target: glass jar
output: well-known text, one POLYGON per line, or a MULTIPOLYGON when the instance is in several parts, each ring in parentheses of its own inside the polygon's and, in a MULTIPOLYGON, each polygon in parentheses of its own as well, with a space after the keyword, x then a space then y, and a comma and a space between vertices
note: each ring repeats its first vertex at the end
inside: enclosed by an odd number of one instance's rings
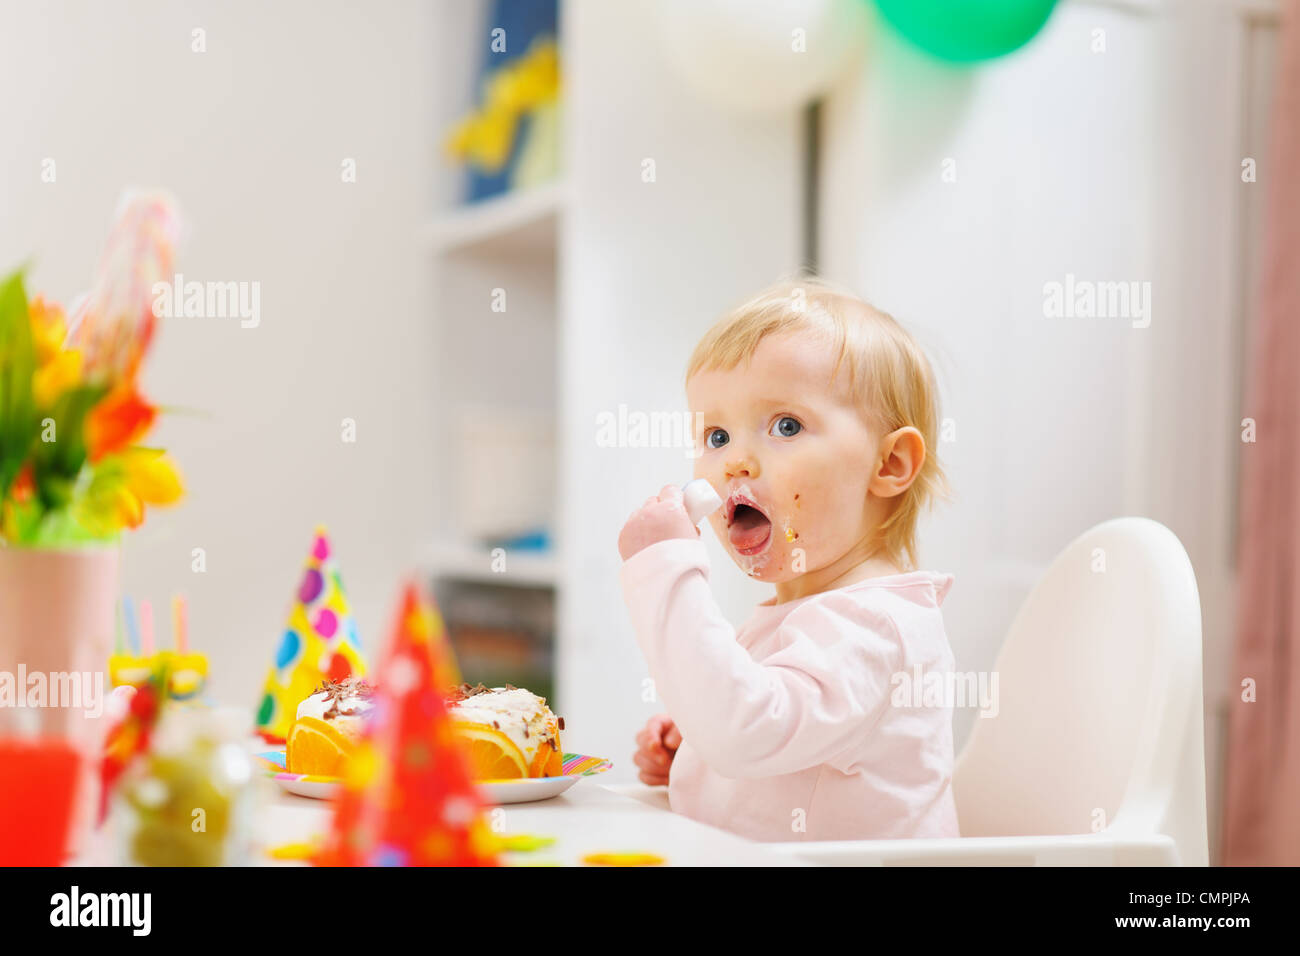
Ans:
POLYGON ((252 859, 253 770, 246 743, 251 730, 251 715, 233 708, 202 708, 168 703, 161 714, 147 753, 136 760, 124 775, 115 797, 113 814, 119 862, 123 865, 154 866, 247 866, 252 859))

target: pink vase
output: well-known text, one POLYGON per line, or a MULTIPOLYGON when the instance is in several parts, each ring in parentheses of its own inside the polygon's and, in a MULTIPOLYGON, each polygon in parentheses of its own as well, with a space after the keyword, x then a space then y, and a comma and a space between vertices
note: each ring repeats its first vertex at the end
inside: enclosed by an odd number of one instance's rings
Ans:
MULTIPOLYGON (((107 663, 113 644, 119 551, 115 546, 61 551, 0 547, 0 680, 8 680, 15 698, 0 707, 0 737, 71 743, 83 757, 67 848, 72 855, 84 851, 98 803, 98 764, 106 728, 103 716, 108 694, 107 663), (39 685, 44 684, 44 702, 38 695, 39 685)), ((0 767, 0 787, 40 787, 41 781, 9 779, 17 770, 0 767)))

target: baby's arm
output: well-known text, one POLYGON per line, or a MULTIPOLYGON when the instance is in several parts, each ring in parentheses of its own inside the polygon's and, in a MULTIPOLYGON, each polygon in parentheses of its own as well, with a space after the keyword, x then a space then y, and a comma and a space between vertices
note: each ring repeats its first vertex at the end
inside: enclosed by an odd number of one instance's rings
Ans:
POLYGON ((830 761, 867 732, 887 707, 891 676, 900 665, 898 636, 888 616, 875 615, 846 598, 833 596, 791 611, 781 627, 794 640, 760 664, 736 640, 735 632, 715 602, 708 584, 708 557, 700 539, 670 538, 648 546, 625 560, 621 573, 624 596, 657 692, 688 742, 715 771, 732 778, 764 777, 793 772, 830 761))

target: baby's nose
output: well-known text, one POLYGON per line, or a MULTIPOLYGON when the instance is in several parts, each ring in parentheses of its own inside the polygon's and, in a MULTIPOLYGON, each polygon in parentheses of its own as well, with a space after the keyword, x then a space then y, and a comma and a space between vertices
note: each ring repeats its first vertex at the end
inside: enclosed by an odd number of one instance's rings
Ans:
POLYGON ((748 455, 728 460, 725 467, 728 478, 742 477, 754 478, 758 477, 759 471, 757 461, 748 455))

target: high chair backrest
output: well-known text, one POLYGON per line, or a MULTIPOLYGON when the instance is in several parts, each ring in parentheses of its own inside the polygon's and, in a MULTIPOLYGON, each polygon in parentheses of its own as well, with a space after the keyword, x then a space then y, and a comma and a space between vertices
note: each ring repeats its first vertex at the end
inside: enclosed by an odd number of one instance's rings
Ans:
POLYGON ((1191 866, 1207 864, 1200 608, 1195 578, 1186 552, 1170 529, 1148 519, 1129 517, 1106 521, 1078 537, 1057 557, 1017 614, 995 665, 998 683, 997 716, 979 716, 954 769, 954 788, 962 837, 1091 833, 1106 828, 1169 834, 1178 845, 1180 862, 1191 866))

